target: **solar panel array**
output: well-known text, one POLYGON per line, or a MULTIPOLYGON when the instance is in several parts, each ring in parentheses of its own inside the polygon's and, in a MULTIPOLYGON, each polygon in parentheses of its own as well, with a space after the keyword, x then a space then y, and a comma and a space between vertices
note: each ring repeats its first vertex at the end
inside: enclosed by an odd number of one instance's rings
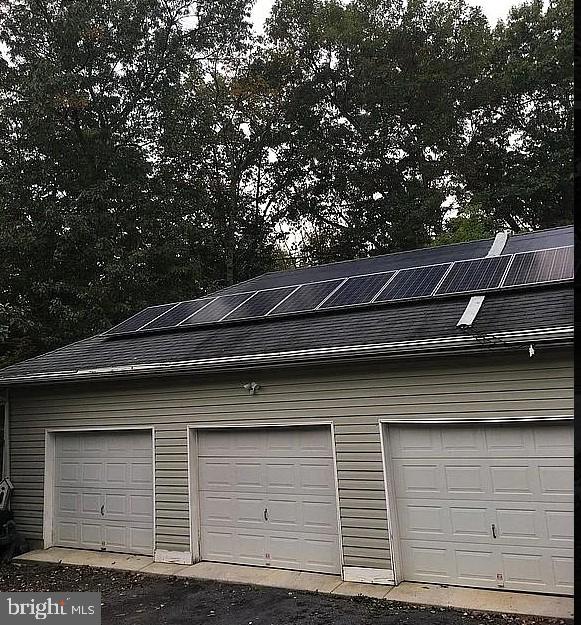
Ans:
POLYGON ((377 273, 219 296, 210 296, 189 301, 150 307, 142 311, 106 332, 106 336, 238 320, 263 318, 289 314, 398 301, 465 293, 485 292, 491 290, 565 281, 573 279, 573 246, 564 247, 408 268, 377 273))

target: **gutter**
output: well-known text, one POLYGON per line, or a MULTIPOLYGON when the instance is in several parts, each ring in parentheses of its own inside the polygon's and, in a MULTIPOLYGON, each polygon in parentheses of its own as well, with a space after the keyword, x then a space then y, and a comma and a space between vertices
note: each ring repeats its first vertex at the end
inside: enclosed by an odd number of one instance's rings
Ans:
POLYGON ((501 349, 514 348, 523 344, 529 345, 533 342, 558 343, 567 343, 573 340, 573 326, 502 332, 484 337, 467 335, 366 345, 356 345, 252 354, 133 365, 123 365, 89 369, 67 370, 45 373, 17 375, 0 379, 0 385, 7 385, 32 383, 45 383, 139 375, 161 375, 194 372, 201 370, 219 370, 261 366, 282 366, 333 361, 340 359, 371 358, 396 358, 404 356, 422 356, 480 350, 501 349))

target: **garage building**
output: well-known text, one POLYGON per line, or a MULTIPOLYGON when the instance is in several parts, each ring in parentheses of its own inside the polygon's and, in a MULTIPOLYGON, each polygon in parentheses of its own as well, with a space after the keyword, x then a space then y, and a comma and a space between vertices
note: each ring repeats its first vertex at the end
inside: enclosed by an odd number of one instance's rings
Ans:
POLYGON ((18 527, 33 547, 57 546, 151 555, 161 562, 191 563, 201 560, 336 574, 346 580, 394 584, 404 580, 558 594, 573 594, 573 283, 572 227, 512 236, 502 233, 491 239, 265 274, 196 300, 150 307, 106 332, 0 371, 0 392, 5 402, 3 471, 15 484, 13 507, 18 527))

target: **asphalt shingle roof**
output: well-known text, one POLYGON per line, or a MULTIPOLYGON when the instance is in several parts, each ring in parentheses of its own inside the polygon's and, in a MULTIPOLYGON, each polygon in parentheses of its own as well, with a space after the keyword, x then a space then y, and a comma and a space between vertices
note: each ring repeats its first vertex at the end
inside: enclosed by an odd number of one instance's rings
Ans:
MULTIPOLYGON (((78 372, 151 365, 153 374, 157 365, 190 361, 193 371, 198 367, 194 362, 216 359, 238 359, 260 354, 283 354, 293 352, 380 345, 433 340, 463 335, 456 325, 470 299, 466 294, 449 297, 389 304, 385 306, 350 308, 300 315, 176 330, 160 333, 118 337, 95 336, 7 368, 0 371, 0 385, 27 381, 28 376, 58 376, 73 379, 78 372)), ((495 292, 487 295, 471 331, 476 336, 491 336, 498 333, 569 327, 573 319, 573 284, 548 286, 495 292)), ((266 274, 222 291, 229 293, 298 283, 485 256, 493 242, 485 240, 287 271, 266 274)), ((573 244, 573 228, 568 227, 511 237, 502 253, 509 253, 573 244)))

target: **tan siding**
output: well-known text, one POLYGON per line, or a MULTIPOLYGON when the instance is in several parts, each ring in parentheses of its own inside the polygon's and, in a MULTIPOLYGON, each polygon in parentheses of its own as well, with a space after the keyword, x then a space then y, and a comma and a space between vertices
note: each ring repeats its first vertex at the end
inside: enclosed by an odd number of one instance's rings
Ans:
POLYGON ((19 527, 28 538, 41 539, 45 428, 153 425, 156 429, 156 545, 157 549, 190 550, 187 425, 258 421, 334 421, 345 566, 391 567, 387 531, 387 518, 378 420, 382 418, 471 418, 561 415, 572 414, 572 361, 569 353, 551 353, 540 348, 532 360, 525 351, 499 358, 485 355, 400 364, 380 364, 278 371, 141 381, 81 384, 12 392, 12 477, 15 483, 14 506, 19 527), (253 378, 262 385, 258 394, 250 397, 241 385, 253 378))

